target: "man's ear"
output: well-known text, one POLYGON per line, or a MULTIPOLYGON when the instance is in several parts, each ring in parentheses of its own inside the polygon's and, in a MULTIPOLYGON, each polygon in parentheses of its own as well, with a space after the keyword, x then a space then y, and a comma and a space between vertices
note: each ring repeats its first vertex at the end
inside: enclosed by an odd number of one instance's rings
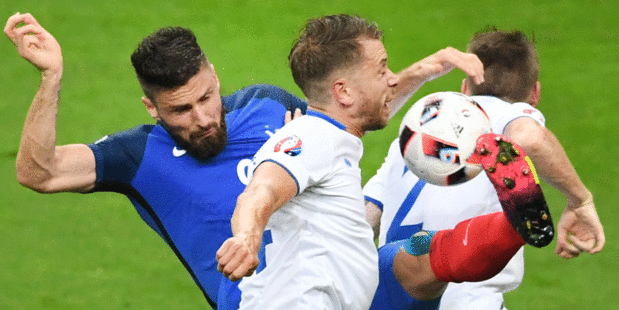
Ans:
POLYGON ((142 102, 146 108, 149 114, 156 120, 160 120, 158 113, 157 107, 155 105, 151 100, 144 96, 143 98, 142 96, 142 102))
POLYGON ((209 66, 215 76, 217 88, 219 89, 220 87, 220 83, 217 75, 213 64, 211 64, 213 63, 209 64, 209 66))
POLYGON ((528 103, 532 105, 533 107, 537 107, 538 104, 540 99, 541 93, 541 85, 539 81, 537 81, 530 93, 528 103))
POLYGON ((469 96, 470 96, 470 90, 468 86, 467 78, 466 78, 462 80, 461 89, 461 93, 466 95, 469 96))
POLYGON ((331 89, 332 95, 335 101, 340 105, 344 107, 348 107, 352 105, 354 101, 352 96, 351 89, 349 88, 345 79, 338 79, 331 85, 331 89))

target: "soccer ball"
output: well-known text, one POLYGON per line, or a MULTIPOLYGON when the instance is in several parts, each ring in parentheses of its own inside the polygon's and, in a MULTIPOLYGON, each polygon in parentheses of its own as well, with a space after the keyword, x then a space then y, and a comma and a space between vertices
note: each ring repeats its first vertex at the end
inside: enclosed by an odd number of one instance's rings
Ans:
POLYGON ((404 117, 399 130, 399 140, 401 153, 409 170, 410 170, 421 179, 432 184, 444 186, 463 183, 475 177, 483 170, 479 157, 475 152, 476 140, 480 135, 491 132, 491 123, 484 110, 471 98, 462 94, 453 92, 439 92, 424 97, 415 103, 404 117))

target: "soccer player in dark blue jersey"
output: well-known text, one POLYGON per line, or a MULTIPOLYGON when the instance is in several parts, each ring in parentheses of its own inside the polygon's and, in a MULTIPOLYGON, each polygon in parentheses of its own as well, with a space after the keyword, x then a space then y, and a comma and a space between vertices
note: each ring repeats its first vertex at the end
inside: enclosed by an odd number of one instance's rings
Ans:
POLYGON ((227 96, 220 96, 219 82, 213 66, 208 61, 190 30, 179 28, 164 28, 144 39, 131 58, 145 95, 142 102, 158 124, 142 125, 104 137, 92 144, 54 145, 58 96, 63 68, 60 46, 52 36, 42 28, 30 14, 16 14, 9 19, 5 33, 16 44, 21 55, 41 70, 43 78, 26 120, 17 161, 17 175, 20 183, 38 192, 49 193, 68 191, 85 193, 107 191, 122 193, 128 197, 144 221, 164 239, 191 275, 212 307, 216 309, 221 280, 226 281, 216 269, 215 251, 231 234, 230 221, 237 197, 243 190, 249 178, 247 166, 258 149, 283 124, 286 111, 305 110, 305 102, 276 86, 258 85, 250 86, 227 96), (15 27, 22 22, 26 24, 22 27, 15 27))

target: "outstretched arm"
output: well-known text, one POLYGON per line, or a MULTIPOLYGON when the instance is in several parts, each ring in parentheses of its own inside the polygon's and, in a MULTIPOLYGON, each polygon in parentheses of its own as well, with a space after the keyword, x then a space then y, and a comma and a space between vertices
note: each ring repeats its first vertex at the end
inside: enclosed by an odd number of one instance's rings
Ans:
POLYGON ((216 254, 218 265, 218 270, 231 280, 236 281, 243 277, 253 274, 259 263, 258 254, 264 230, 272 214, 296 195, 297 191, 297 186, 294 180, 284 168, 272 162, 264 162, 257 167, 252 179, 244 191, 238 198, 236 207, 231 221, 233 236, 224 242, 216 254))
POLYGON ((524 149, 531 158, 541 178, 547 183, 561 192, 567 198, 567 206, 559 221, 557 229, 557 241, 556 254, 564 258, 574 258, 584 251, 594 254, 599 252, 605 244, 605 237, 603 229, 594 205, 592 194, 581 181, 558 140, 551 131, 529 118, 519 118, 510 123, 505 130, 505 134, 510 137, 524 149))
POLYGON ((451 47, 447 47, 415 63, 398 73, 400 81, 396 89, 396 98, 390 102, 390 117, 393 117, 421 86, 425 83, 448 73, 455 68, 459 68, 472 78, 476 84, 484 83, 484 75, 483 64, 476 55, 469 53, 465 53, 451 47))
POLYGON ((76 145, 56 146, 56 122, 57 108, 63 68, 63 61, 60 46, 53 36, 42 27, 30 13, 24 14, 17 13, 8 19, 4 31, 5 35, 14 43, 20 55, 40 70, 41 74, 41 84, 28 112, 23 130, 16 163, 17 178, 21 184, 37 191, 46 193, 64 191, 88 191, 94 187, 96 176, 94 155, 86 145, 76 145))

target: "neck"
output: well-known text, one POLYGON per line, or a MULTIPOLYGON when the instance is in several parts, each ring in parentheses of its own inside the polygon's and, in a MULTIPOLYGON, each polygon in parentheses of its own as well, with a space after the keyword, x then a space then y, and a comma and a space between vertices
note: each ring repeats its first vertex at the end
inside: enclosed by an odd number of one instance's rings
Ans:
POLYGON ((337 110, 329 109, 328 106, 323 106, 309 105, 308 108, 310 110, 321 113, 331 118, 345 126, 347 132, 356 136, 360 138, 365 134, 365 131, 350 118, 341 111, 337 110))

